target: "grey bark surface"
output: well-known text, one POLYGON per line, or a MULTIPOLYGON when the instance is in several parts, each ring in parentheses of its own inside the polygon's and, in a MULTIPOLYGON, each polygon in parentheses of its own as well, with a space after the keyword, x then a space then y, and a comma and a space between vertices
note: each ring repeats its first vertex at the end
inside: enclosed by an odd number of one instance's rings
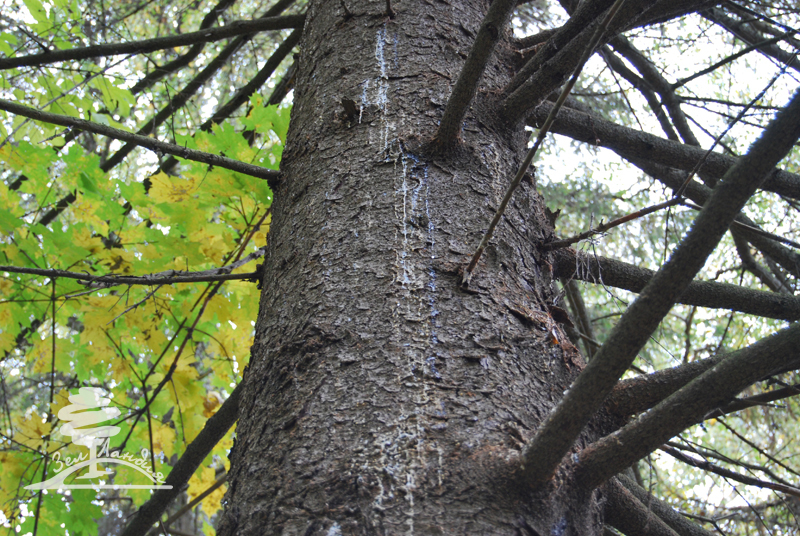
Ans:
POLYGON ((601 534, 601 494, 551 483, 534 495, 518 483, 520 450, 583 366, 582 358, 547 312, 555 297, 550 261, 534 247, 553 236, 533 180, 523 182, 467 290, 459 286, 460 270, 480 239, 518 163, 527 137, 495 124, 492 101, 511 76, 503 61, 514 51, 506 33, 489 63, 455 150, 434 155, 425 151, 489 4, 484 0, 443 3, 410 2, 394 5, 395 17, 386 17, 382 3, 349 0, 345 12, 340 2, 310 2, 301 45, 292 121, 275 198, 256 339, 245 382, 225 510, 218 535, 282 534, 601 534), (343 101, 357 103, 355 113, 343 101))

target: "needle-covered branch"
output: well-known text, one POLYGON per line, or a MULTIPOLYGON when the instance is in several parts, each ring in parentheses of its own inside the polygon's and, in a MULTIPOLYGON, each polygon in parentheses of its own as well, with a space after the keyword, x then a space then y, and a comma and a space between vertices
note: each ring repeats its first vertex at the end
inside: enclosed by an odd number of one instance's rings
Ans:
MULTIPOLYGON (((643 159, 660 164, 687 171, 691 171, 707 152, 701 148, 679 143, 610 122, 598 116, 588 114, 569 108, 562 108, 551 128, 552 132, 583 142, 604 147, 612 150, 624 158, 632 160, 643 159)), ((794 199, 800 199, 800 175, 776 169, 764 181, 762 188, 794 199)), ((699 174, 703 177, 719 178, 736 163, 736 158, 712 152, 706 158, 699 174)), ((535 127, 545 121, 553 105, 545 101, 532 114, 530 124, 535 127)))
POLYGON ((474 97, 486 66, 517 4, 516 0, 495 0, 491 5, 481 25, 466 61, 460 72, 459 77, 448 100, 444 113, 437 132, 434 138, 434 144, 441 146, 448 146, 456 140, 461 130, 461 126, 464 116, 474 97))
MULTIPOLYGON (((627 310, 605 342, 539 429, 522 456, 526 475, 531 483, 541 483, 552 475, 589 420, 600 407, 614 385, 631 364, 651 335, 700 270, 733 220, 770 171, 792 148, 800 133, 800 92, 796 92, 789 104, 781 111, 747 153, 732 166, 716 187, 685 237, 676 248, 670 258, 654 276, 627 310)), ((602 478, 600 482, 624 469, 627 465, 602 478)))
POLYGON ((694 424, 703 420, 709 412, 729 402, 740 392, 754 382, 777 370, 800 365, 800 323, 764 339, 746 348, 734 352, 656 406, 616 432, 597 441, 582 451, 575 467, 575 477, 590 488, 598 485, 658 448, 672 437, 694 424))
POLYGON ((224 168, 251 176, 267 180, 275 179, 280 176, 279 172, 222 156, 186 148, 149 137, 135 134, 111 127, 73 117, 41 111, 12 102, 0 99, 0 110, 27 117, 35 120, 90 132, 132 143, 155 152, 169 154, 182 158, 224 168))
MULTIPOLYGON (((676 303, 712 308, 731 310, 763 317, 791 321, 800 320, 800 297, 779 293, 759 291, 732 284, 709 281, 693 281, 677 299, 676 303)), ((555 259, 556 272, 559 277, 570 278, 597 284, 601 284, 640 293, 654 276, 656 272, 627 263, 599 256, 583 253, 576 253, 572 249, 556 252, 555 259)))
POLYGON ((222 27, 202 30, 189 33, 132 42, 98 45, 81 48, 61 50, 26 56, 0 59, 0 70, 28 66, 32 66, 100 57, 131 54, 142 54, 154 51, 206 42, 216 41, 232 37, 264 31, 303 27, 306 15, 289 15, 280 17, 272 17, 260 19, 235 21, 222 27))
POLYGON ((172 469, 166 480, 164 485, 171 485, 173 489, 164 489, 156 490, 151 497, 136 513, 123 532, 121 536, 144 536, 175 498, 182 492, 185 485, 206 457, 223 437, 238 418, 239 412, 239 403, 243 387, 241 382, 231 393, 219 409, 206 423, 203 429, 191 443, 172 469))

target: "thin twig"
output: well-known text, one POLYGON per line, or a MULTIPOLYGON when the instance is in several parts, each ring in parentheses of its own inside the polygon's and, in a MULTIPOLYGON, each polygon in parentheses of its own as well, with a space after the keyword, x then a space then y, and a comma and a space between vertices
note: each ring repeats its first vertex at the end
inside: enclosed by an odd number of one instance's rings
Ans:
POLYGON ((235 21, 222 27, 164 37, 125 43, 114 43, 80 48, 61 50, 26 56, 0 59, 0 70, 22 67, 108 56, 145 53, 204 42, 212 42, 240 35, 263 31, 303 27, 306 15, 290 15, 286 16, 235 21))
POLYGON ((554 241, 547 243, 542 246, 542 250, 552 250, 567 247, 575 243, 605 232, 624 223, 631 221, 668 207, 680 204, 682 200, 679 198, 674 198, 667 201, 642 209, 606 223, 602 223, 594 228, 569 238, 554 241))
POLYGON ((0 272, 4 272, 44 276, 52 279, 61 278, 76 279, 93 288, 106 288, 119 285, 145 285, 149 286, 182 283, 189 283, 253 279, 259 275, 259 271, 237 274, 231 274, 232 270, 264 255, 266 250, 262 248, 241 260, 224 267, 194 272, 178 272, 171 270, 164 272, 139 276, 124 276, 112 275, 92 276, 86 273, 82 273, 51 269, 45 269, 0 265, 0 272))
POLYGON ((144 136, 85 120, 63 115, 46 112, 5 100, 0 99, 0 109, 18 115, 24 116, 39 121, 78 129, 133 143, 158 153, 171 154, 186 159, 220 167, 266 180, 275 179, 280 176, 280 172, 218 155, 190 149, 144 136))
MULTIPOLYGON (((751 226, 739 221, 734 220, 733 225, 772 240, 788 245, 797 249, 800 249, 800 243, 794 241, 788 238, 764 230, 757 227, 751 226)), ((682 205, 695 210, 702 210, 702 207, 690 202, 682 201, 682 205)))
POLYGON ((721 476, 744 484, 781 492, 796 497, 800 498, 800 489, 790 486, 766 481, 738 473, 715 465, 705 460, 699 460, 666 445, 664 445, 659 449, 669 454, 676 459, 686 464, 721 476))

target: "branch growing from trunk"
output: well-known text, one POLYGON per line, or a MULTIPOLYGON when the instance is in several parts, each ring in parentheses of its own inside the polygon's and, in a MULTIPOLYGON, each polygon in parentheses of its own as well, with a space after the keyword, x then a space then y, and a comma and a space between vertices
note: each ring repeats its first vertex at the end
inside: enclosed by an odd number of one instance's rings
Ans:
POLYGON ((121 536, 143 536, 158 519, 174 499, 183 491, 183 487, 213 448, 225 435, 238 418, 239 412, 239 403, 244 384, 240 383, 212 417, 208 419, 203 429, 189 445, 184 453, 175 465, 165 481, 165 485, 172 485, 172 489, 164 489, 156 490, 151 498, 140 508, 124 530, 121 536))
MULTIPOLYGON (((733 220, 770 171, 792 148, 800 133, 800 92, 796 92, 787 107, 781 111, 747 153, 732 166, 714 190, 686 236, 675 249, 671 257, 654 276, 627 310, 603 345, 540 428, 523 455, 525 473, 530 482, 538 485, 552 475, 590 418, 600 407, 614 385, 631 364, 658 325, 705 263, 733 220)), ((636 458, 608 475, 604 475, 602 481, 630 465, 636 458)))
POLYGON ((616 0, 606 13, 604 19, 597 24, 586 47, 577 63, 570 79, 564 87, 544 123, 539 130, 535 142, 526 155, 515 176, 507 189, 501 202, 468 265, 464 270, 462 284, 468 284, 482 254, 492 237, 495 229, 501 218, 516 189, 525 175, 533 159, 546 136, 561 107, 567 99, 578 78, 583 67, 606 29, 624 4, 626 0, 616 0))
MULTIPOLYGON (((563 108, 551 128, 552 132, 583 142, 601 146, 612 150, 624 158, 632 160, 642 159, 690 172, 706 154, 705 149, 683 144, 615 124, 598 116, 590 115, 568 108, 563 108)), ((761 188, 795 199, 800 199, 800 175, 775 169, 764 182, 761 188)), ((700 175, 718 178, 725 174, 736 162, 735 158, 717 153, 712 153, 707 156, 700 175)), ((533 113, 529 124, 535 127, 545 121, 553 105, 545 101, 533 113)))
MULTIPOLYGON (((762 317, 791 321, 800 320, 800 297, 789 295, 748 289, 737 285, 707 281, 693 281, 677 299, 676 303, 737 311, 762 317)), ((556 268, 558 277, 573 278, 591 283, 608 285, 640 294, 657 272, 620 261, 598 256, 574 252, 574 250, 563 250, 555 254, 556 268)))
POLYGON ((711 357, 670 368, 660 370, 650 374, 640 376, 622 381, 615 386, 606 400, 605 405, 611 412, 621 415, 628 416, 648 410, 724 359, 728 354, 719 353, 711 357))
POLYGON ((35 120, 91 132, 116 139, 133 143, 158 153, 171 154, 186 159, 224 168, 251 176, 267 180, 275 179, 280 176, 280 172, 218 155, 190 149, 144 136, 73 117, 45 112, 0 99, 0 109, 17 115, 21 115, 35 120))
POLYGON ((464 116, 474 97, 486 66, 505 28, 516 5, 516 0, 497 0, 492 3, 481 25, 467 59, 461 71, 448 101, 438 129, 433 141, 435 145, 446 147, 455 142, 461 130, 461 126, 464 116))
POLYGON ((127 276, 111 275, 93 276, 88 274, 54 269, 45 269, 0 265, 0 272, 35 275, 53 279, 58 278, 75 279, 87 286, 94 288, 106 288, 118 285, 145 285, 149 286, 169 284, 253 279, 258 276, 259 272, 232 274, 233 270, 256 258, 260 258, 266 253, 263 249, 241 260, 224 267, 195 272, 184 272, 172 271, 141 276, 127 276))
POLYGON ((663 501, 652 496, 644 489, 631 479, 623 475, 617 475, 615 479, 621 484, 641 503, 663 520, 676 532, 681 536, 715 536, 714 534, 691 522, 663 501))
POLYGON ((616 480, 612 480, 605 487, 605 493, 609 499, 604 510, 605 517, 604 521, 624 534, 642 536, 680 536, 645 505, 616 480))
POLYGON ((618 226, 638 218, 643 217, 659 210, 676 205, 681 203, 681 199, 676 197, 665 202, 649 206, 606 223, 602 223, 594 228, 569 238, 556 240, 543 244, 542 249, 546 251, 551 250, 565 248, 573 244, 605 232, 618 226))
POLYGON ((13 68, 87 59, 99 57, 132 54, 141 54, 176 47, 191 45, 198 43, 216 41, 245 34, 250 34, 261 31, 294 28, 301 28, 305 20, 305 15, 290 15, 279 17, 272 17, 247 21, 235 21, 223 27, 158 38, 126 43, 106 44, 74 49, 61 50, 26 56, 0 59, 0 70, 13 68))
POLYGON ((794 367, 800 364, 800 324, 796 324, 744 349, 729 354, 726 358, 628 425, 592 444, 582 451, 575 469, 575 477, 587 487, 595 487, 641 458, 657 449, 672 437, 694 424, 703 420, 710 411, 724 405, 750 384, 781 368, 794 367))

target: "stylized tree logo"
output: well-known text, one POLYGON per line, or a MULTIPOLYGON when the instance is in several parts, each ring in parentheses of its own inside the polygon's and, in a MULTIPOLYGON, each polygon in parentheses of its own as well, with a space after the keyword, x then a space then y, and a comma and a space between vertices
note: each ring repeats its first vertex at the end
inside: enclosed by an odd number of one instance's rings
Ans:
MULTIPOLYGON (((77 460, 67 460, 65 470, 55 469, 60 472, 55 476, 43 482, 26 486, 29 490, 52 489, 78 489, 83 488, 106 489, 171 489, 172 485, 162 485, 164 478, 162 474, 144 469, 147 465, 147 450, 138 459, 127 453, 114 452, 108 457, 97 457, 97 448, 105 443, 109 437, 116 435, 121 429, 116 426, 93 426, 119 416, 120 412, 117 408, 109 407, 111 400, 105 397, 102 389, 94 388, 80 388, 78 394, 69 396, 70 405, 64 407, 58 413, 58 418, 66 422, 59 428, 62 434, 72 438, 72 443, 89 448, 89 459, 84 459, 83 455, 77 460), (146 485, 64 484, 67 477, 87 467, 89 472, 75 479, 92 479, 112 474, 112 472, 99 468, 98 463, 124 465, 132 468, 147 476, 154 484, 146 485)), ((52 459, 63 466, 57 451, 52 459)))
POLYGON ((91 465, 88 473, 76 478, 89 479, 111 474, 111 471, 99 469, 96 462, 96 449, 106 441, 106 439, 119 433, 120 428, 116 426, 103 426, 95 428, 86 428, 117 417, 121 414, 116 407, 108 407, 111 401, 109 398, 105 398, 101 389, 81 387, 78 395, 70 395, 69 400, 71 404, 61 409, 58 414, 59 419, 66 422, 59 430, 64 436, 71 436, 74 444, 85 446, 89 448, 91 465))

